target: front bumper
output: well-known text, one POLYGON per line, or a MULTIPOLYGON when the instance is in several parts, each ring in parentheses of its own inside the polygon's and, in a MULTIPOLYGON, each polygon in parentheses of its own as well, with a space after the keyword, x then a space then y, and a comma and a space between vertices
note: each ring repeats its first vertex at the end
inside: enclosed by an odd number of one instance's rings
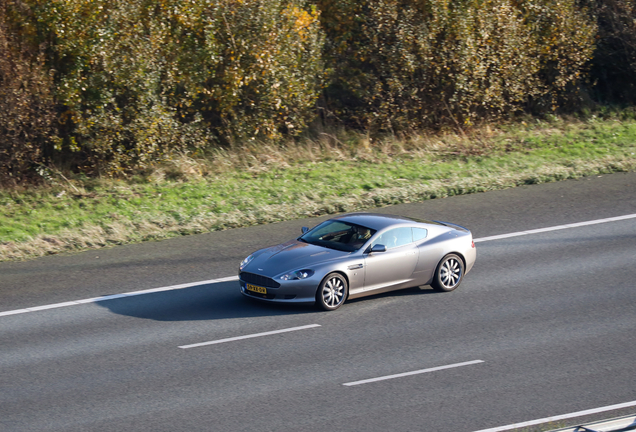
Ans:
POLYGON ((247 282, 242 280, 239 275, 240 293, 247 297, 269 302, 284 303, 293 303, 297 304, 302 303, 310 304, 315 303, 315 298, 318 284, 313 277, 304 280, 284 281, 277 281, 281 285, 277 288, 271 287, 265 287, 268 293, 264 294, 252 291, 246 289, 247 282))

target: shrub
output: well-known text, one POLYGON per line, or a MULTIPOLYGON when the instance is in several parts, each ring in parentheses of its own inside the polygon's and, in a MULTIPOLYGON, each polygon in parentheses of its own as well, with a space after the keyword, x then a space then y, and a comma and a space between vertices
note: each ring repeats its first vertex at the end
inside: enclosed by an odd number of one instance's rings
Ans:
POLYGON ((479 117, 496 117, 527 108, 531 102, 544 101, 541 107, 551 109, 563 94, 578 80, 591 54, 595 28, 589 16, 571 0, 382 0, 370 2, 318 0, 322 13, 322 22, 327 36, 326 53, 331 80, 327 95, 335 115, 359 127, 392 130, 437 126, 451 120, 457 125, 470 124, 479 117))
POLYGON ((596 15, 598 16, 598 40, 593 62, 591 77, 593 82, 596 86, 594 92, 597 98, 604 102, 628 104, 636 104, 636 6, 632 0, 596 0, 594 3, 596 15))
POLYGON ((20 37, 11 31, 5 6, 1 4, 0 9, 0 184, 14 186, 24 181, 37 179, 37 169, 41 167, 57 139, 55 132, 55 115, 52 91, 52 79, 44 65, 42 51, 37 47, 32 49, 22 41, 20 37))
POLYGON ((184 2, 179 0, 73 0, 25 1, 9 3, 17 24, 35 45, 44 43, 47 48, 47 66, 54 71, 55 96, 58 105, 60 130, 63 141, 57 148, 57 160, 73 161, 74 169, 91 174, 113 175, 145 167, 154 162, 171 158, 174 154, 203 147, 215 138, 222 143, 253 137, 275 138, 301 130, 310 119, 319 88, 321 39, 317 13, 297 0, 242 1, 232 0, 184 2), (26 9, 30 13, 24 14, 18 9, 26 9))
POLYGON ((182 7, 180 15, 186 19, 178 22, 178 42, 189 48, 175 51, 181 52, 176 64, 182 73, 178 88, 181 92, 173 95, 182 115, 192 116, 199 112, 223 142, 251 139, 276 139, 286 135, 294 135, 302 131, 315 114, 315 102, 319 94, 322 77, 321 51, 323 38, 316 9, 304 7, 304 2, 295 0, 211 0, 182 7))

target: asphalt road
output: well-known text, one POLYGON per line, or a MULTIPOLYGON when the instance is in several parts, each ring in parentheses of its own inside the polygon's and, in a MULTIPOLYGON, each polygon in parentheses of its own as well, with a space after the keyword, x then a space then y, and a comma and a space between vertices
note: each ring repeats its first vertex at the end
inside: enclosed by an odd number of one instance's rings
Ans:
MULTIPOLYGON (((0 317, 0 431, 416 431, 468 432, 636 400, 636 219, 631 219, 478 243, 477 263, 456 292, 439 294, 422 287, 349 302, 336 312, 325 313, 309 308, 262 305, 240 297, 236 282, 223 282, 137 296, 0 317), (188 348, 183 346, 305 326, 293 331, 188 348), (421 373, 354 385, 345 384, 416 371, 421 373)), ((255 249, 295 237, 301 226, 316 224, 321 218, 209 234, 18 263, 0 263, 0 312, 235 275, 238 261, 255 249)), ((513 189, 386 208, 382 212, 451 221, 469 227, 477 238, 636 213, 636 172, 513 189)), ((636 412, 636 407, 571 420, 565 424, 636 412)))

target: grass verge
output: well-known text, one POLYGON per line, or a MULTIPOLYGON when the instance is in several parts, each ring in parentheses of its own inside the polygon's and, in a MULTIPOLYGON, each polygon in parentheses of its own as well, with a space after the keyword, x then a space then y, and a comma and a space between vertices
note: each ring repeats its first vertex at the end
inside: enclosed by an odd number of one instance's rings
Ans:
POLYGON ((69 178, 51 171, 47 186, 22 190, 0 190, 0 261, 21 260, 57 253, 82 250, 312 216, 359 210, 396 204, 606 173, 636 170, 636 120, 632 118, 591 118, 584 121, 554 118, 550 121, 532 120, 511 125, 485 126, 465 134, 416 135, 400 140, 391 137, 373 142, 363 135, 348 133, 321 134, 318 138, 284 146, 253 144, 226 150, 217 149, 204 156, 185 155, 131 180, 69 178))

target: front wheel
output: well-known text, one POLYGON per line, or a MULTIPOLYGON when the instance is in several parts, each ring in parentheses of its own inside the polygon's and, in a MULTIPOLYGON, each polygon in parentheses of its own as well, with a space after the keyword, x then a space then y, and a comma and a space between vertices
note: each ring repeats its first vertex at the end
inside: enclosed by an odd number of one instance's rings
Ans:
POLYGON ((331 311, 335 310, 343 304, 347 297, 348 287, 346 279, 341 275, 337 273, 330 273, 321 283, 316 294, 317 303, 323 310, 331 311))
POLYGON ((437 267, 433 281, 431 285, 437 291, 447 292, 455 290, 461 283, 464 273, 464 265, 462 259, 458 256, 454 254, 449 254, 443 258, 437 267))

